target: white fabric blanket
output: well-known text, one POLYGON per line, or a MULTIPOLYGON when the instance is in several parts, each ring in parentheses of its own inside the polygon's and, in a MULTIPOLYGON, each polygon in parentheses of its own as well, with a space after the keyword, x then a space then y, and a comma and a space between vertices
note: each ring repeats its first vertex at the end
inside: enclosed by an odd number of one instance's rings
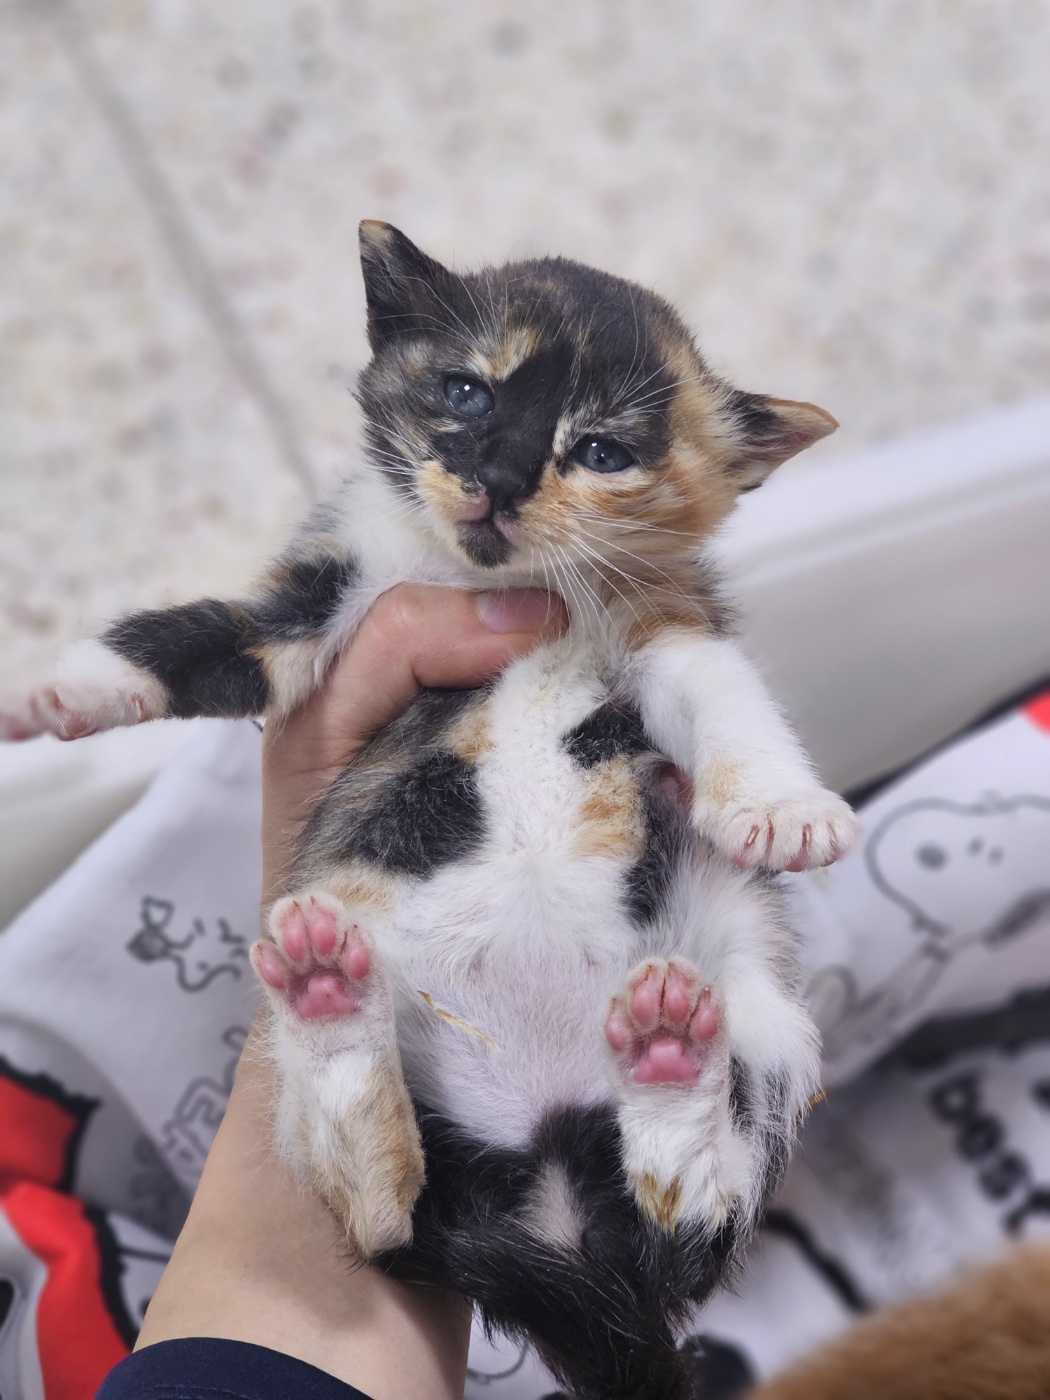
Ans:
MULTIPOLYGON (((811 1000, 825 1035, 827 1099, 809 1116, 791 1172, 741 1280, 699 1312, 695 1326, 709 1360, 712 1395, 727 1394, 746 1376, 764 1377, 847 1325, 858 1310, 936 1285, 964 1264, 1050 1229, 1050 1000, 1038 996, 1050 983, 1050 698, 1042 698, 954 744, 883 790, 862 809, 866 837, 856 854, 829 871, 790 878, 808 958, 811 1000)), ((216 1131, 257 997, 246 954, 258 927, 259 733, 250 723, 209 722, 130 809, 0 936, 0 1395, 35 1400, 86 1400, 135 1333, 216 1131), (78 1264, 58 1248, 63 1228, 79 1241, 78 1264), (99 1295, 86 1301, 71 1281, 78 1267, 99 1295)), ((477 1336, 467 1396, 535 1400, 554 1388, 533 1358, 477 1336)))

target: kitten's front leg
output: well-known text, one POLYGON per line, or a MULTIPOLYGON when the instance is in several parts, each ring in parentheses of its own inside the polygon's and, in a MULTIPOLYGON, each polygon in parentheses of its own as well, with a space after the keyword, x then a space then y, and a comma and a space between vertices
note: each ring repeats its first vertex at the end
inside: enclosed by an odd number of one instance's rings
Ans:
POLYGON ((633 660, 634 691, 647 732, 671 759, 693 777, 693 818, 698 828, 741 866, 799 870, 828 865, 848 852, 857 834, 857 822, 846 802, 820 785, 804 752, 739 646, 729 639, 676 630, 648 644, 633 660))
POLYGON ((233 718, 285 713, 306 698, 322 680, 326 636, 353 583, 355 570, 351 560, 295 551, 277 563, 254 596, 235 602, 206 599, 169 608, 135 613, 117 621, 98 639, 75 643, 60 655, 56 682, 15 703, 0 703, 0 739, 18 740, 49 732, 65 740, 157 718, 209 716, 233 718))
POLYGON ((275 1145, 300 1179, 319 1193, 340 1220, 355 1251, 364 1260, 412 1239, 411 1212, 424 1178, 423 1156, 412 1103, 402 1076, 391 997, 381 962, 364 929, 354 923, 345 906, 329 893, 315 888, 278 901, 269 917, 271 941, 256 943, 251 960, 265 988, 272 1014, 267 1047, 277 1076, 275 1145))

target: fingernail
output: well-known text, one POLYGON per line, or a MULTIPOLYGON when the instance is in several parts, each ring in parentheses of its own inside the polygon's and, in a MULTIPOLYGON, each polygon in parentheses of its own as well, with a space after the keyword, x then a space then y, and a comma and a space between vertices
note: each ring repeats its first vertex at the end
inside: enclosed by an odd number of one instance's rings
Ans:
POLYGON ((501 633, 539 631, 547 621, 551 611, 551 598, 545 591, 537 589, 513 589, 499 592, 481 592, 476 595, 476 607, 480 619, 489 630, 501 633))

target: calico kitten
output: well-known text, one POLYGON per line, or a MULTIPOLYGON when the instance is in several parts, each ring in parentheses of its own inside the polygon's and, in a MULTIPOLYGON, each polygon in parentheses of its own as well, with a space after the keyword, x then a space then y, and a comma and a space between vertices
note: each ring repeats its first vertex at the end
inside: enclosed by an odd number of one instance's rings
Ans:
POLYGON ((691 1386, 673 1328, 722 1276, 780 1175, 797 1120, 817 1084, 817 1039, 798 992, 794 947, 771 871, 825 865, 849 848, 855 822, 844 802, 824 789, 739 647, 704 546, 741 494, 836 425, 821 409, 734 391, 708 369, 674 310, 647 290, 564 259, 542 259, 457 276, 388 225, 369 222, 360 231, 372 359, 359 380, 369 451, 334 497, 313 513, 252 596, 133 614, 67 654, 56 687, 7 720, 10 737, 47 727, 68 737, 160 716, 285 714, 316 688, 375 598, 402 579, 477 589, 545 583, 567 599, 571 628, 477 691, 428 691, 353 761, 318 804, 253 962, 265 988, 278 1093, 275 1130, 281 1150, 338 1214, 356 1251, 404 1279, 444 1285, 475 1299, 489 1323, 527 1335, 575 1397, 686 1397, 691 1386), (686 805, 670 763, 692 778, 686 805))

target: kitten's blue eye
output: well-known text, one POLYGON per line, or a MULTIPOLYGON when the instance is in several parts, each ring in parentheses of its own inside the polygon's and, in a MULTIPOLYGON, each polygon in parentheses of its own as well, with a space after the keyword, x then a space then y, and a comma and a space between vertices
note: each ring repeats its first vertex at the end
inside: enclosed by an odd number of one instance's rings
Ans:
POLYGON ((446 380, 444 388, 446 400, 455 412, 463 416, 474 417, 486 416, 493 411, 494 401, 492 393, 485 385, 465 377, 453 376, 446 380))
POLYGON ((584 439, 574 449, 573 458, 588 470, 605 473, 619 472, 631 466, 634 462, 634 457, 626 447, 613 441, 598 439, 584 439))

